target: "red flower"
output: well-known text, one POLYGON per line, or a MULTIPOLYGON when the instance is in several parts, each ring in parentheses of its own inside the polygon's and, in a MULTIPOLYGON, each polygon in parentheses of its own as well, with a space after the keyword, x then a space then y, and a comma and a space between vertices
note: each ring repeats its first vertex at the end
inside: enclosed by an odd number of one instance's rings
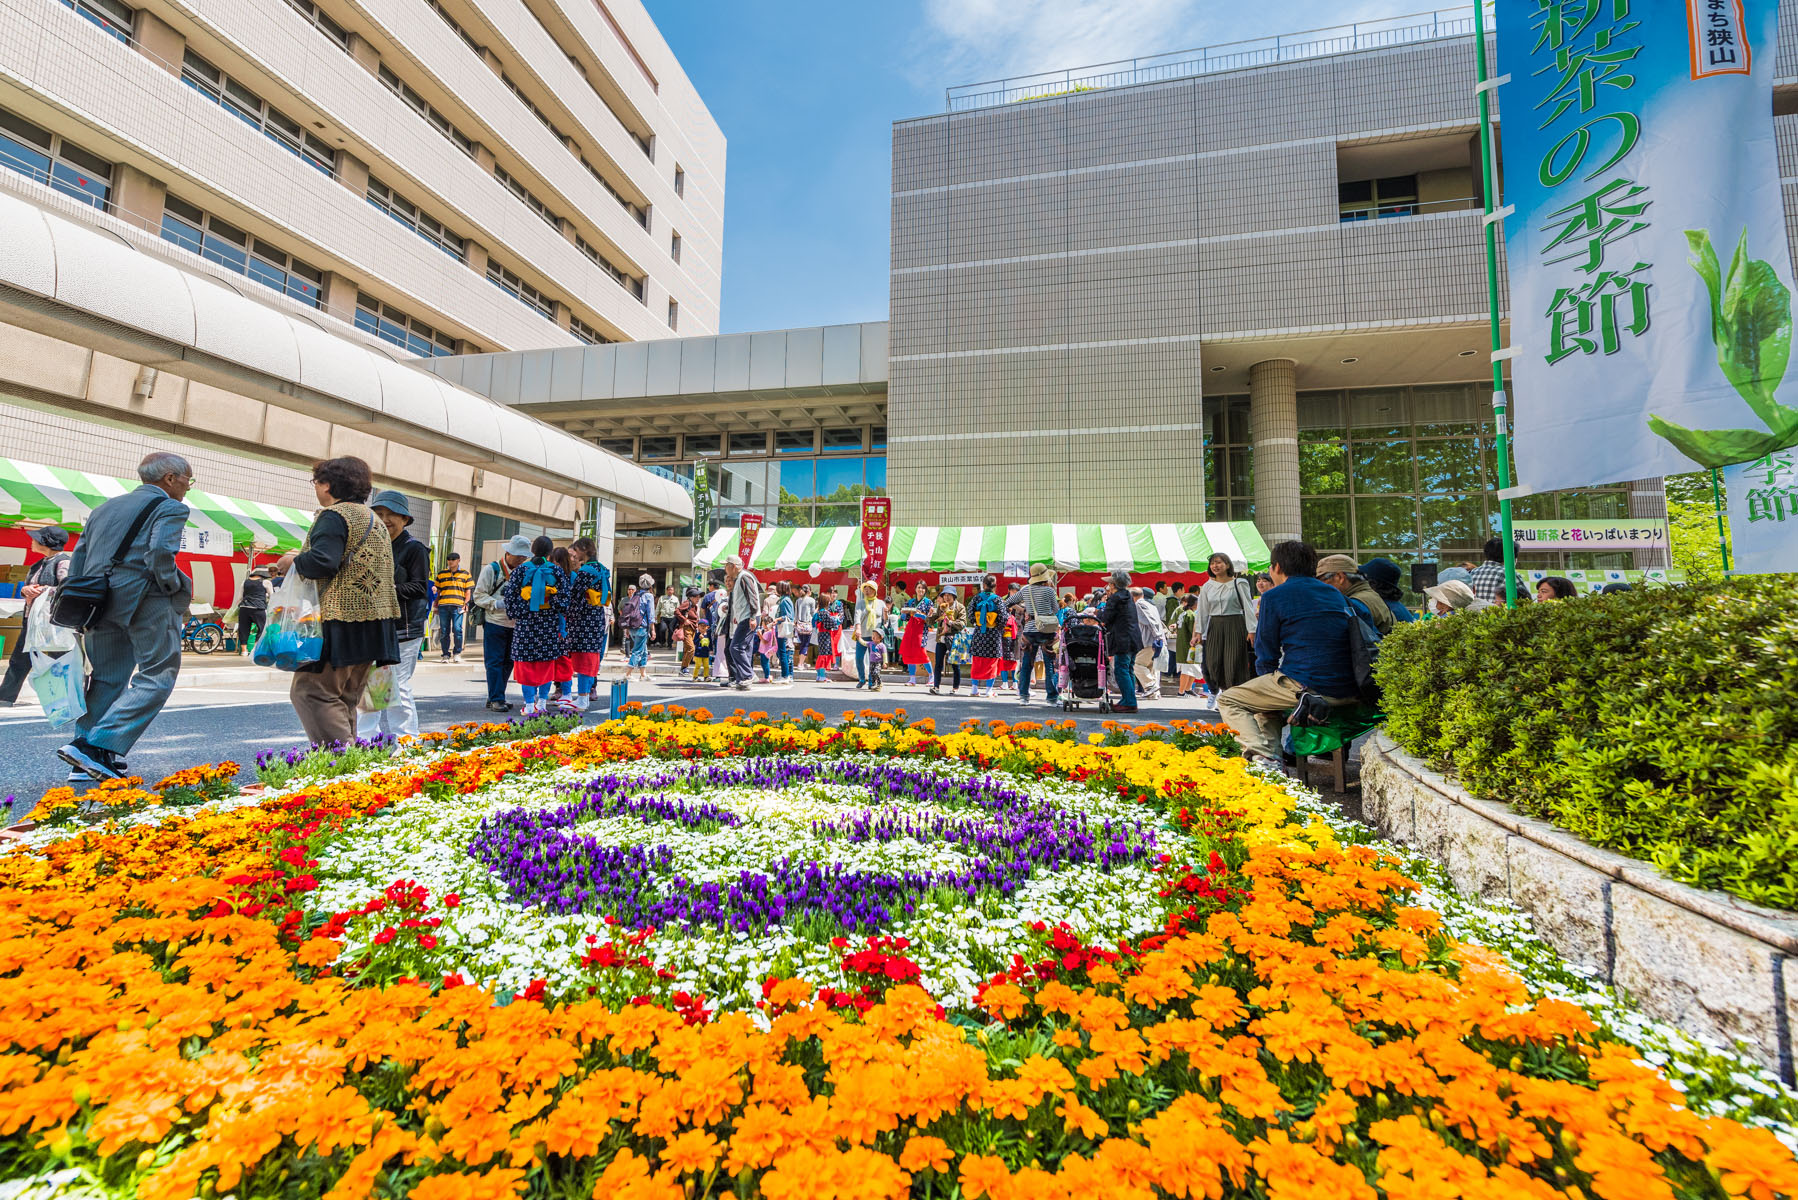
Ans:
POLYGON ((432 950, 436 948, 438 944, 438 940, 436 936, 429 934, 422 934, 418 936, 418 943, 421 948, 427 950, 432 950))
POLYGON ((454 908, 459 906, 460 902, 460 896, 456 893, 447 893, 442 898, 442 903, 447 908, 454 908))
POLYGON ((393 939, 395 935, 395 931, 391 926, 382 930, 373 937, 374 944, 383 945, 390 943, 393 939))

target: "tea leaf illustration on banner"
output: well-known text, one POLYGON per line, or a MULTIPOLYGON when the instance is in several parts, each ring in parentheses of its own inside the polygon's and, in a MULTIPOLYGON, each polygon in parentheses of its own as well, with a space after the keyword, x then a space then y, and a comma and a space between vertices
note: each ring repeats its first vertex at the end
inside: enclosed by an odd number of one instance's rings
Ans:
POLYGON ((1705 282, 1710 297, 1712 335, 1722 373, 1770 432, 1749 429, 1690 430, 1652 415, 1648 425, 1688 457, 1708 467, 1720 467, 1760 457, 1798 442, 1798 409, 1779 404, 1774 396, 1787 368, 1792 338, 1791 294, 1768 261, 1748 259, 1744 230, 1725 277, 1707 230, 1687 230, 1686 236, 1692 255, 1691 264, 1705 282))

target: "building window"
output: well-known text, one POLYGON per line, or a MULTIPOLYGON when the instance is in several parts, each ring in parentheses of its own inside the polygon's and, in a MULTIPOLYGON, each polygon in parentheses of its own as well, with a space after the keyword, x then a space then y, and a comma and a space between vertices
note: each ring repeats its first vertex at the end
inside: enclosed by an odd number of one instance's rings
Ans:
POLYGON ((685 177, 684 169, 678 165, 675 166, 673 180, 673 184, 676 195, 684 197, 685 177))
POLYGON ((377 74, 380 81, 443 136, 470 158, 475 158, 475 142, 459 130, 444 116, 386 66, 382 64, 378 69, 377 74))
POLYGON ((596 345, 611 344, 616 340, 605 336, 596 329, 577 317, 571 317, 570 331, 575 337, 588 344, 596 345))
POLYGON ((166 197, 161 228, 163 239, 180 246, 224 268, 245 276, 314 308, 322 307, 323 272, 275 247, 171 195, 166 197))
POLYGON ((189 86, 322 173, 333 176, 335 168, 335 149, 306 130, 299 122, 265 102, 259 96, 225 74, 206 60, 190 50, 184 53, 182 78, 189 86))
POLYGON ((0 165, 40 182, 73 199, 105 211, 109 206, 112 164, 28 121, 0 109, 0 165))
POLYGON ((449 356, 457 353, 456 339, 365 294, 358 294, 354 323, 357 327, 420 357, 449 356))
POLYGON ((885 450, 887 443, 887 431, 885 425, 871 427, 869 446, 871 450, 885 450))
POLYGON ((628 437, 622 438, 601 438, 598 443, 601 448, 615 454, 628 459, 635 456, 635 439, 628 437))
POLYGON ((672 233, 670 243, 670 252, 672 260, 677 264, 681 261, 682 241, 681 236, 677 233, 672 233))
POLYGON ((723 444, 722 434, 710 434, 706 435, 690 434, 684 438, 684 452, 688 458, 715 458, 722 456, 723 444))
POLYGON ((487 278, 495 285, 544 317, 553 321, 555 317, 555 302, 516 275, 490 258, 487 267, 487 278))
POLYGON ((534 102, 530 100, 509 76, 502 72, 500 74, 501 83, 560 141, 566 143, 569 139, 534 102))
POLYGON ((647 209, 629 200, 584 156, 580 156, 579 160, 581 164, 598 183, 644 228, 648 228, 649 218, 647 209))
POLYGON ((677 445, 676 438, 672 436, 661 436, 649 437, 639 438, 639 456, 642 461, 673 460, 677 454, 677 445))
POLYGON ((368 203, 455 259, 462 261, 467 245, 463 239, 448 232, 441 223, 371 176, 367 188, 366 196, 368 203))
POLYGON ((347 52, 349 48, 349 36, 346 30, 321 11, 312 0, 286 0, 290 7, 347 52))
POLYGON ((496 165, 494 169, 495 178, 509 191, 548 224, 559 231, 561 227, 561 218, 504 169, 496 165))
POLYGON ((134 22, 134 10, 115 0, 58 0, 63 6, 72 10, 119 41, 128 44, 134 22))
POLYGON ((1417 176, 1413 174, 1339 184, 1339 214, 1342 222, 1415 215, 1419 212, 1417 176))
POLYGON ((767 435, 763 433, 738 432, 728 435, 727 449, 730 456, 737 457, 764 457, 768 454, 767 435))
POLYGON ((775 441, 775 452, 782 455, 795 454, 815 454, 816 446, 814 433, 810 430, 776 430, 774 435, 775 441))
POLYGON ((581 252, 635 297, 641 300, 644 294, 643 280, 624 271, 600 253, 578 233, 575 238, 575 245, 581 252))
POLYGON ((679 309, 678 302, 671 297, 668 302, 667 311, 667 321, 668 327, 672 330, 678 330, 679 309))
POLYGON ((484 55, 484 47, 477 42, 459 23, 444 10, 437 0, 425 0, 429 7, 459 36, 472 51, 478 55, 484 55))
POLYGON ((861 452, 863 446, 862 431, 858 428, 827 428, 822 431, 821 450, 825 453, 861 452))

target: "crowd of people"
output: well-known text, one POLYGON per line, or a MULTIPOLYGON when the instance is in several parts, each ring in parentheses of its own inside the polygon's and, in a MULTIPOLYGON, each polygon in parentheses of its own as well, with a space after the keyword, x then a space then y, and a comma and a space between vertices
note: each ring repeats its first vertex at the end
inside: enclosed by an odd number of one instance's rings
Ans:
MULTIPOLYGON (((479 614, 488 710, 511 713, 505 689, 516 680, 525 717, 589 709, 610 646, 625 657, 624 679, 649 680, 651 646, 672 649, 677 677, 742 690, 808 673, 819 683, 838 675, 859 689, 882 690, 890 679, 938 695, 1005 696, 1030 706, 1037 682, 1048 705, 1061 703, 1070 680, 1069 645, 1092 645, 1115 712, 1131 713, 1173 684, 1177 696, 1208 696, 1254 757, 1280 761, 1278 725, 1307 695, 1330 707, 1356 703, 1350 624, 1375 641, 1412 619, 1479 613, 1505 600, 1504 546, 1494 538, 1480 563, 1445 567, 1415 615, 1405 603, 1400 566, 1387 559, 1318 554, 1302 541, 1279 543, 1268 572, 1250 576, 1226 554, 1213 555, 1198 586, 1167 580, 1138 585, 1121 569, 1084 595, 1062 588, 1046 564, 1032 565, 1027 583, 1005 582, 990 573, 968 588, 918 579, 837 587, 780 581, 766 585, 734 555, 700 587, 660 587, 648 573, 617 589, 593 539, 514 536, 473 576, 452 551, 434 574, 404 494, 374 490, 367 463, 345 456, 321 462, 311 472, 319 511, 302 547, 249 574, 238 605, 238 636, 246 649, 267 626, 271 582, 294 576, 316 584, 320 639, 316 658, 295 668, 289 697, 309 740, 319 744, 420 730, 412 678, 428 634, 436 635, 439 662, 460 662, 474 612, 479 614), (370 679, 380 680, 381 701, 370 702, 370 679)), ((178 454, 155 453, 139 465, 140 487, 95 508, 73 553, 61 528, 32 531, 41 552, 22 591, 28 605, 74 580, 104 582, 84 643, 89 673, 76 736, 59 750, 75 781, 123 777, 128 753, 173 691, 192 583, 176 562, 194 472, 178 454)), ((0 683, 0 704, 14 701, 31 663, 20 642, 0 683)), ((1577 594, 1570 580, 1551 575, 1519 598, 1554 602, 1577 594)))

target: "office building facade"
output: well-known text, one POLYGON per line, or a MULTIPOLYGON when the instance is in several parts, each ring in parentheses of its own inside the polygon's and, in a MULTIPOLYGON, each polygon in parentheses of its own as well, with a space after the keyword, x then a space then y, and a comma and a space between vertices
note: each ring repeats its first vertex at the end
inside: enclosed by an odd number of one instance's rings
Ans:
MULTIPOLYGON (((335 395, 369 396, 373 412, 339 411, 320 398, 308 411, 282 412, 282 388, 199 380, 173 363, 150 369, 152 349, 35 316, 24 300, 0 318, 0 431, 54 466, 79 466, 70 444, 98 443, 112 471, 146 431, 188 444, 251 498, 311 506, 304 461, 334 453, 362 453, 382 481, 442 502, 463 546, 497 530, 571 527, 585 520, 653 527, 688 511, 679 490, 556 430, 509 415, 494 433, 458 398, 402 400, 412 381, 384 371, 458 353, 626 342, 716 329, 720 286, 725 143, 716 123, 638 0, 0 0, 0 197, 41 215, 54 237, 85 228, 126 249, 115 290, 125 301, 149 278, 192 280, 196 296, 223 292, 326 338, 300 359, 354 374, 335 395), (434 429, 460 410, 466 429, 434 429)), ((261 366, 247 346, 213 353, 250 374, 261 366)), ((68 299, 86 317, 103 310, 68 299)))

